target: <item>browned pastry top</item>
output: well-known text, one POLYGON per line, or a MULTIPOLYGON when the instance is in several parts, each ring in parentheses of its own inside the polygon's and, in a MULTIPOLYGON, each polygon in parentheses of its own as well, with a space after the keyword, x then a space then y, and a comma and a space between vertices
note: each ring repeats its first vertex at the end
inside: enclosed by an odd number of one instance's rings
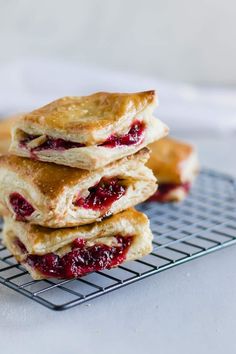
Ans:
POLYGON ((57 129, 66 133, 72 133, 77 132, 81 134, 84 131, 89 132, 104 128, 118 121, 128 114, 136 114, 155 101, 155 91, 145 91, 147 92, 133 93, 114 93, 100 92, 88 96, 74 97, 65 97, 54 101, 46 105, 27 114, 22 117, 22 123, 30 123, 39 125, 49 129, 57 129))
MULTIPOLYGON (((40 190, 41 193, 50 198, 54 198, 58 196, 63 189, 74 185, 89 177, 89 175, 94 172, 50 163, 46 163, 26 158, 10 155, 6 155, 4 156, 0 156, 0 169, 4 168, 15 173, 20 177, 40 190)), ((102 174, 103 170, 109 168, 123 164, 130 159, 134 159, 138 161, 142 161, 145 163, 149 156, 149 148, 144 148, 135 154, 114 162, 107 166, 96 171, 102 174)))
POLYGON ((41 245, 62 243, 67 240, 72 240, 76 238, 82 238, 86 237, 95 238, 109 236, 117 230, 121 229, 117 226, 121 224, 123 225, 122 229, 125 231, 130 222, 132 224, 137 224, 141 227, 147 224, 148 220, 146 215, 132 208, 131 208, 112 216, 106 219, 101 222, 97 222, 92 224, 68 228, 54 229, 44 227, 37 225, 9 220, 15 228, 16 233, 20 231, 22 235, 14 235, 24 238, 25 244, 36 245, 42 244, 41 245))

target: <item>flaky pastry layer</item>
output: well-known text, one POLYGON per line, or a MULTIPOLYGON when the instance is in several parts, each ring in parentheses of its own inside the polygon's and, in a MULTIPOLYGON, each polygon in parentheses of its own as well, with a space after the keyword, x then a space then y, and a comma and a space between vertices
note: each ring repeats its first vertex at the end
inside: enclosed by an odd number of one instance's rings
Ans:
MULTIPOLYGON (((43 134, 42 138, 46 137, 45 132, 33 131, 33 127, 31 124, 29 131, 19 124, 13 128, 12 135, 12 142, 10 148, 10 152, 16 155, 29 158, 33 158, 45 162, 51 162, 57 164, 88 170, 93 170, 103 167, 112 162, 135 153, 141 149, 154 141, 164 137, 168 134, 168 127, 159 120, 148 114, 143 112, 142 117, 145 127, 140 142, 129 145, 123 145, 114 147, 110 147, 94 144, 66 149, 47 149, 37 150, 37 146, 34 146, 33 150, 21 145, 22 132, 29 134, 43 134)), ((67 141, 75 141, 74 137, 64 133, 55 136, 55 134, 50 134, 56 139, 63 139, 67 141)), ((101 141, 105 141, 114 131, 112 127, 110 132, 102 137, 101 141)), ((130 125, 121 130, 125 134, 129 131, 130 125)), ((36 143, 41 144, 41 139, 39 135, 39 139, 37 138, 36 143)), ((121 133, 115 130, 115 135, 121 133)))
POLYGON ((125 209, 135 205, 149 198, 155 191, 157 187, 155 178, 151 170, 144 165, 149 156, 148 148, 144 148, 134 155, 124 158, 105 167, 91 172, 83 170, 41 162, 10 155, 0 157, 0 211, 2 215, 17 218, 16 210, 12 204, 10 196, 15 193, 20 194, 35 210, 25 218, 27 222, 55 228, 73 226, 91 223, 101 219, 105 215, 115 214, 125 209), (116 177, 124 187, 126 192, 118 199, 114 201, 109 207, 101 210, 97 209, 89 208, 76 204, 76 198, 80 197, 85 198, 89 195, 91 187, 95 186, 104 178, 108 180, 116 177))
POLYGON ((3 233, 3 240, 6 246, 19 262, 23 263, 34 279, 40 279, 45 278, 45 276, 25 262, 27 254, 31 254, 44 255, 52 252, 57 254, 61 257, 70 251, 72 242, 77 239, 84 239, 90 246, 97 243, 101 244, 110 245, 114 244, 116 235, 123 237, 132 236, 132 241, 127 254, 126 253, 125 261, 137 259, 151 252, 152 248, 152 235, 147 217, 134 209, 128 209, 101 222, 89 225, 63 229, 58 229, 54 230, 35 225, 15 221, 11 218, 5 218, 3 233), (26 249, 28 253, 23 252, 18 246, 16 242, 18 238, 26 249))

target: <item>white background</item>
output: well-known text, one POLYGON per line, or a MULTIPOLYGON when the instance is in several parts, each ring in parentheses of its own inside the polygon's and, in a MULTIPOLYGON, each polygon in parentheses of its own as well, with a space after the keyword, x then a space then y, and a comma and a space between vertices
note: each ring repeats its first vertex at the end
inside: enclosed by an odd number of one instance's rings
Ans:
POLYGON ((38 1, 24 0, 0 0, 0 63, 34 56, 47 57, 52 57, 55 61, 63 58, 90 64, 142 74, 147 74, 166 79, 198 83, 236 85, 236 43, 235 39, 236 27, 236 0, 105 0, 42 0, 38 1))
POLYGON ((149 89, 157 89, 160 105, 156 115, 168 124, 172 135, 184 135, 187 139, 197 135, 233 134, 236 130, 236 43, 235 39, 236 27, 236 0, 84 0, 42 0, 38 1, 22 0, 0 0, 0 119, 11 114, 26 112, 59 97, 67 95, 82 95, 97 91, 139 91, 149 89))

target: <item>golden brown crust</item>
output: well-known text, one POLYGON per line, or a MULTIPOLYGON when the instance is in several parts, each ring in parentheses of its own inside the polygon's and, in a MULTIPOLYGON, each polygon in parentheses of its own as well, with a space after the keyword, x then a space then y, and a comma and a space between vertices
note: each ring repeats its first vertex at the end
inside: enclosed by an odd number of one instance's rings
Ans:
POLYGON ((103 168, 89 172, 82 170, 75 169, 52 164, 47 164, 40 162, 13 156, 7 156, 0 158, 0 213, 5 216, 10 216, 15 219, 19 216, 11 200, 13 194, 16 193, 22 197, 33 207, 33 211, 26 218, 28 222, 35 224, 53 228, 73 227, 73 226, 89 224, 100 220, 105 215, 109 215, 116 214, 126 209, 134 206, 148 199, 157 189, 156 179, 151 170, 144 165, 149 157, 149 153, 148 148, 144 148, 134 155, 129 156, 110 164, 103 168), (122 193, 110 203, 102 207, 100 199, 95 202, 96 206, 87 208, 83 204, 77 204, 76 201, 80 198, 85 201, 88 196, 92 193, 91 197, 93 201, 93 193, 90 188, 105 180, 114 179, 122 186, 122 193))
POLYGON ((66 97, 53 102, 41 108, 23 116, 14 126, 12 130, 12 140, 9 151, 14 155, 31 158, 33 156, 38 160, 88 170, 95 170, 124 157, 135 153, 142 148, 153 142, 167 135, 169 130, 165 124, 153 116, 153 112, 156 95, 155 91, 148 91, 133 94, 111 93, 97 93, 89 96, 79 97, 66 97), (134 125, 136 121, 140 122, 139 138, 131 144, 119 144, 112 147, 102 144, 112 137, 123 137, 130 132, 131 135, 134 134, 134 125), (57 138, 72 143, 80 143, 67 146, 69 147, 59 149, 50 145, 54 141, 58 142, 57 138))
POLYGON ((70 229, 58 230, 50 234, 51 230, 38 227, 32 227, 27 224, 16 222, 8 218, 5 220, 3 234, 4 243, 8 249, 15 257, 29 272, 34 279, 42 279, 51 277, 41 273, 40 270, 32 266, 27 260, 27 253, 33 254, 42 255, 52 252, 55 253, 61 257, 71 251, 72 247, 72 242, 77 238, 85 240, 87 245, 104 244, 111 246, 116 246, 117 242, 116 236, 128 237, 132 235, 132 241, 126 254, 124 261, 128 261, 138 259, 146 255, 152 251, 152 235, 147 217, 143 214, 134 210, 130 209, 126 211, 101 222, 88 226, 70 229), (22 248, 18 246, 17 239, 19 239, 27 249, 27 252, 22 252, 22 248))
POLYGON ((42 243, 44 243, 44 239, 49 237, 52 238, 56 238, 58 237, 62 239, 67 238, 68 233, 73 232, 71 233, 77 234, 78 230, 81 233, 85 231, 88 232, 92 230, 96 226, 102 226, 100 233, 95 236, 102 238, 104 230, 106 226, 112 223, 118 223, 125 219, 130 220, 134 220, 141 225, 146 223, 148 219, 146 215, 138 211, 133 208, 130 208, 118 214, 112 216, 103 220, 102 223, 98 222, 88 225, 79 226, 72 228, 53 229, 27 223, 22 224, 24 228, 27 232, 32 243, 38 240, 42 243))
POLYGON ((41 193, 52 198, 56 197, 65 186, 69 186, 83 178, 87 176, 89 172, 85 170, 76 169, 69 167, 62 166, 51 163, 45 163, 38 161, 11 155, 0 156, 0 168, 4 167, 13 172, 14 172, 21 178, 37 187, 41 193))
POLYGON ((118 122, 123 118, 129 115, 134 115, 141 111, 149 105, 154 103, 156 96, 155 91, 147 91, 145 92, 135 93, 131 94, 127 93, 114 93, 100 92, 88 96, 74 97, 65 97, 52 102, 41 108, 35 110, 28 114, 24 115, 21 120, 21 124, 41 126, 46 129, 59 130, 66 134, 73 134, 77 132, 81 135, 85 133, 96 131, 103 129, 118 122))
POLYGON ((55 251, 59 248, 64 246, 72 242, 77 238, 92 239, 96 239, 101 237, 112 236, 123 233, 123 235, 140 233, 143 227, 148 227, 149 223, 146 215, 131 208, 112 216, 102 221, 87 225, 79 226, 71 228, 53 229, 27 223, 14 221, 13 219, 7 218, 5 219, 4 234, 9 233, 9 230, 14 232, 14 236, 19 238, 26 247, 29 253, 41 254, 45 254, 49 252, 55 251))
MULTIPOLYGON (((57 165, 52 163, 47 163, 11 155, 6 155, 4 156, 0 156, 0 169, 5 168, 17 174, 21 178, 33 185, 44 195, 52 199, 57 197, 64 189, 74 185, 89 177, 92 172, 90 171, 57 165)), ((146 162, 149 156, 149 148, 144 148, 135 154, 114 162, 109 165, 110 168, 124 164, 126 161, 135 159, 141 161, 146 162)))
POLYGON ((183 182, 182 178, 184 163, 186 161, 190 158, 194 151, 193 147, 186 143, 167 137, 148 145, 151 150, 151 155, 148 161, 147 166, 152 169, 154 174, 160 183, 174 183, 178 184, 183 182))

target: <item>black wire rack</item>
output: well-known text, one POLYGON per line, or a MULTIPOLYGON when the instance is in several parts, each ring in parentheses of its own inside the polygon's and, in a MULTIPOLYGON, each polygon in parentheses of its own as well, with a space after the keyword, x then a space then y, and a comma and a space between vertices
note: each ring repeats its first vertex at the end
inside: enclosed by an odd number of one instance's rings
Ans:
POLYGON ((0 283, 53 310, 64 310, 83 303, 97 297, 170 268, 236 243, 236 180, 226 175, 206 169, 201 172, 194 185, 189 196, 183 202, 176 204, 160 204, 153 202, 145 202, 138 208, 149 216, 154 237, 153 246, 153 252, 140 260, 128 262, 114 269, 96 272, 75 280, 45 280, 37 281, 33 280, 24 268, 16 262, 3 245, 0 242, 0 283))

